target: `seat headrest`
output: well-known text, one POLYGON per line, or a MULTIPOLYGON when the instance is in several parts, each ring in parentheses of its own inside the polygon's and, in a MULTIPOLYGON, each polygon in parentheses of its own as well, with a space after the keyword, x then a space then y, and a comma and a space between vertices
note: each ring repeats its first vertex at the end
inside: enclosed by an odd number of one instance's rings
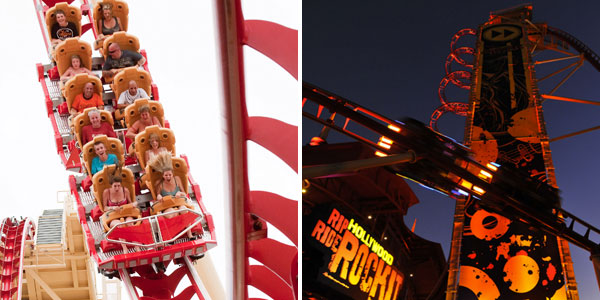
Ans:
POLYGON ((123 146, 120 140, 115 138, 111 138, 104 135, 98 135, 100 136, 95 136, 93 140, 84 145, 82 150, 83 158, 88 174, 91 174, 91 162, 96 156, 94 149, 94 144, 98 142, 102 142, 105 146, 107 152, 116 155, 120 165, 124 165, 124 155, 123 146))
POLYGON ((66 39, 58 44, 55 50, 54 55, 54 59, 57 65, 58 71, 61 76, 71 65, 71 59, 73 55, 78 55, 81 59, 81 66, 91 70, 92 66, 92 48, 90 44, 75 37, 66 39))
POLYGON ((128 16, 129 10, 128 5, 125 1, 119 0, 105 0, 100 2, 96 2, 92 11, 92 17, 94 21, 93 25, 95 28, 97 33, 100 34, 102 29, 98 27, 98 21, 103 19, 102 5, 106 3, 112 4, 112 13, 114 17, 118 17, 121 21, 120 27, 122 31, 128 31, 128 16))
POLYGON ((157 101, 146 99, 137 99, 133 104, 128 106, 125 110, 125 121, 128 128, 130 128, 136 121, 140 119, 139 108, 144 105, 148 105, 150 109, 150 115, 157 117, 160 122, 162 127, 164 127, 164 113, 163 108, 161 103, 157 101))
POLYGON ((123 69, 116 75, 113 80, 112 88, 116 98, 120 96, 122 92, 127 90, 129 87, 129 82, 132 80, 136 81, 138 88, 145 90, 148 95, 151 96, 151 88, 152 80, 150 75, 147 71, 139 69, 136 67, 128 67, 123 69))
MULTIPOLYGON (((184 159, 175 157, 172 158, 173 171, 173 175, 179 177, 183 186, 183 192, 187 194, 188 190, 188 184, 189 184, 187 176, 188 170, 187 164, 184 159)), ((146 169, 146 174, 149 174, 149 182, 146 182, 147 186, 151 192, 153 199, 156 199, 155 183, 159 182, 162 177, 162 173, 157 171, 153 170, 151 166, 147 164, 146 169)))
POLYGON ((175 142, 175 138, 174 134, 172 130, 167 128, 160 128, 156 125, 152 125, 145 128, 145 130, 137 134, 135 138, 135 149, 139 164, 142 169, 145 169, 146 163, 145 158, 145 154, 147 150, 151 149, 149 138, 152 133, 157 134, 159 138, 160 147, 165 147, 172 155, 176 155, 175 142))
MULTIPOLYGON (((87 108, 80 114, 76 116, 73 120, 74 131, 79 145, 83 147, 82 142, 81 131, 84 126, 91 124, 89 118, 88 113, 95 108, 87 108)), ((112 126, 114 123, 111 113, 105 110, 99 110, 102 122, 107 122, 112 126)))
MULTIPOLYGON (((97 203, 102 211, 104 211, 103 202, 103 194, 105 189, 110 188, 110 178, 115 170, 117 166, 111 165, 105 167, 102 171, 97 172, 92 178, 94 194, 97 203)), ((135 202, 135 187, 134 185, 135 179, 132 171, 126 168, 122 168, 121 171, 122 183, 121 183, 124 188, 127 188, 131 200, 135 202)))
POLYGON ((52 26, 56 23, 56 11, 60 9, 65 12, 65 14, 67 21, 73 23, 76 27, 81 36, 81 12, 78 7, 69 5, 67 2, 59 2, 52 7, 48 9, 46 13, 45 20, 49 37, 51 36, 51 30, 52 26))
POLYGON ((116 32, 110 36, 105 39, 103 45, 103 50, 104 58, 106 59, 108 52, 108 47, 111 43, 115 43, 119 44, 121 50, 127 50, 135 52, 139 52, 140 47, 138 38, 133 35, 127 33, 123 31, 119 31, 121 32, 116 32))
POLYGON ((103 88, 101 80, 97 77, 92 75, 84 74, 77 74, 71 78, 66 82, 65 87, 63 93, 66 99, 69 111, 76 96, 83 93, 83 89, 86 83, 91 82, 94 86, 94 92, 99 95, 103 95, 103 88))

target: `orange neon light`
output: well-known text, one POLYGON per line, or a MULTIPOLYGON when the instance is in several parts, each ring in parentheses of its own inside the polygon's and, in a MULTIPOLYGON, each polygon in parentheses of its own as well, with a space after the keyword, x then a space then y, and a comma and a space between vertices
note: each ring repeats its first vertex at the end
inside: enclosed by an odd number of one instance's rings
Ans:
POLYGON ((393 141, 388 138, 384 136, 383 135, 380 139, 380 141, 384 142, 391 145, 392 143, 393 145, 393 141))
POLYGON ((390 124, 389 123, 388 128, 396 132, 400 132, 401 130, 400 128, 394 125, 390 124))
POLYGON ((388 155, 384 153, 379 151, 376 151, 375 154, 376 155, 380 157, 384 157, 388 155))
POLYGON ((461 179, 459 183, 459 185, 460 185, 470 190, 473 186, 473 184, 463 179, 461 179))
POLYGON ((490 169, 494 171, 497 171, 497 167, 490 163, 489 162, 486 166, 490 169))
POLYGON ((474 186, 473 188, 473 192, 474 190, 477 194, 482 195, 485 193, 485 192, 486 191, 481 188, 477 186, 474 186))
POLYGON ((392 146, 381 141, 377 143, 379 144, 378 145, 384 148, 389 150, 391 147, 392 146))
POLYGON ((479 177, 485 180, 493 178, 492 177, 492 175, 486 171, 484 170, 480 170, 480 174, 479 172, 478 177, 479 177))

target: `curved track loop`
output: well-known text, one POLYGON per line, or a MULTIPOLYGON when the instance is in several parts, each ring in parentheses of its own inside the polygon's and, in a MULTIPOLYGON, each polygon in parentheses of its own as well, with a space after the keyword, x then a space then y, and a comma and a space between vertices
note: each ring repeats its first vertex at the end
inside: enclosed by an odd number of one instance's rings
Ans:
POLYGON ((600 57, 593 50, 588 47, 583 43, 573 36, 566 32, 559 29, 548 26, 547 33, 560 39, 564 41, 580 53, 582 53, 587 61, 598 71, 600 72, 600 57))
MULTIPOLYGON (((438 120, 441 115, 447 112, 453 112, 461 115, 462 105, 446 105, 454 102, 448 102, 445 95, 445 89, 449 81, 462 88, 468 89, 470 86, 460 79, 470 79, 470 73, 465 71, 456 71, 452 72, 451 65, 453 61, 471 69, 473 65, 468 63, 459 56, 466 54, 474 54, 474 49, 469 47, 463 47, 455 48, 458 41, 461 37, 468 35, 476 35, 477 33, 474 29, 466 28, 457 32, 452 38, 450 46, 451 52, 446 59, 445 66, 446 76, 442 80, 438 92, 442 106, 438 107, 433 113, 430 120, 430 126, 435 129, 438 120), (462 72, 469 73, 468 77, 462 73, 454 74, 457 72, 462 72)), ((548 26, 547 29, 547 34, 562 40, 578 52, 582 54, 587 61, 600 73, 600 56, 578 39, 570 34, 560 29, 548 26)))
POLYGON ((476 30, 469 28, 466 28, 459 30, 452 38, 450 46, 451 52, 451 53, 455 51, 455 46, 458 40, 464 36, 469 35, 473 35, 474 37, 477 33, 476 30))
POLYGON ((458 102, 449 102, 437 108, 431 115, 430 120, 429 126, 434 130, 438 131, 437 124, 438 119, 446 112, 452 112, 458 115, 462 116, 466 116, 469 107, 468 103, 458 102))
POLYGON ((473 64, 468 62, 462 58, 461 59, 461 55, 467 54, 470 55, 474 55, 475 51, 474 48, 468 47, 459 47, 450 53, 446 59, 445 68, 446 74, 448 74, 452 73, 452 71, 451 66, 453 61, 454 61, 463 66, 467 68, 471 69, 473 68, 473 64))
POLYGON ((23 268, 23 255, 25 247, 25 242, 33 238, 34 228, 33 222, 29 219, 25 219, 18 221, 13 218, 5 218, 2 223, 0 231, 0 296, 1 300, 21 299, 22 278, 23 268))
POLYGON ((448 102, 445 94, 445 90, 448 84, 448 83, 452 83, 463 89, 470 89, 470 83, 466 83, 462 80, 471 80, 471 73, 466 71, 454 71, 443 78, 438 89, 438 95, 441 103, 444 105, 448 102))
POLYGON ((438 107, 432 114, 430 118, 430 127, 437 131, 437 121, 444 113, 451 112, 465 117, 468 109, 468 104, 460 102, 448 102, 446 97, 445 90, 449 82, 450 82, 462 89, 470 89, 470 82, 465 82, 466 80, 470 81, 472 74, 468 71, 452 71, 451 65, 453 61, 467 68, 472 69, 474 64, 469 63, 460 56, 465 54, 474 55, 475 51, 473 47, 461 47, 455 48, 457 43, 460 38, 467 35, 471 35, 475 36, 477 34, 476 30, 469 28, 459 30, 452 38, 450 45, 451 52, 446 59, 445 66, 446 75, 440 83, 438 90, 438 95, 442 106, 438 107))

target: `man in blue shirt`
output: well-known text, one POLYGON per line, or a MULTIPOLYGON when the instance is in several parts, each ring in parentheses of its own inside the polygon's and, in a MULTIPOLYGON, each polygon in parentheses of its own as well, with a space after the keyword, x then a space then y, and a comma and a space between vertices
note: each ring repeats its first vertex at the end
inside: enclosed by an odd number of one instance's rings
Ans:
POLYGON ((97 156, 93 158, 91 165, 91 171, 92 175, 102 170, 105 165, 113 165, 111 164, 117 165, 119 161, 118 160, 116 155, 111 153, 107 153, 105 145, 101 142, 96 142, 94 145, 94 150, 97 156))

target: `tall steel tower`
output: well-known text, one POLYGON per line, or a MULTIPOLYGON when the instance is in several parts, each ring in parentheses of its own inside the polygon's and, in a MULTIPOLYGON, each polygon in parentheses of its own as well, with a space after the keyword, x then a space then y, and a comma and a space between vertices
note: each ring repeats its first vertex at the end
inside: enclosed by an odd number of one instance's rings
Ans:
MULTIPOLYGON (((471 147, 476 154, 476 159, 481 162, 493 161, 504 166, 510 166, 520 172, 556 187, 556 181, 542 109, 542 98, 538 89, 532 54, 536 51, 560 46, 551 42, 551 31, 546 24, 533 24, 531 18, 532 6, 526 5, 516 8, 492 13, 489 20, 475 30, 459 32, 459 36, 466 34, 476 34, 476 47, 472 49, 453 47, 449 60, 455 59, 474 70, 470 73, 463 71, 449 72, 446 81, 465 86, 464 81, 471 80, 469 105, 442 102, 443 106, 432 115, 432 126, 443 111, 451 111, 467 116, 465 143, 471 147), (457 57, 465 52, 475 54, 472 67, 457 57)), ((579 299, 568 243, 561 239, 542 232, 517 220, 512 220, 481 209, 467 198, 457 201, 446 299, 468 299, 469 289, 480 299, 579 299)))

